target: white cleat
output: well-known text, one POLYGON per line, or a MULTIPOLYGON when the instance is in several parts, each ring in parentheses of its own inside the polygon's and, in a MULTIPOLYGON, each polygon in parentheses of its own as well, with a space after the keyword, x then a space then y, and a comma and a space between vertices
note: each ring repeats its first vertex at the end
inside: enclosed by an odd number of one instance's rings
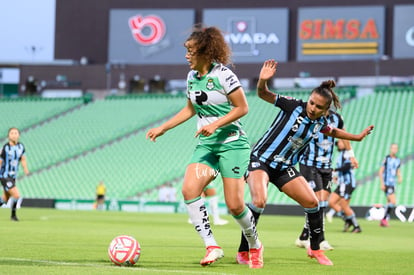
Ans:
POLYGON ((329 251, 335 249, 328 243, 329 242, 325 240, 321 242, 320 245, 320 249, 325 251, 329 251))
POLYGON ((295 244, 297 247, 302 248, 306 248, 306 249, 310 247, 310 241, 308 240, 304 240, 296 239, 295 244))

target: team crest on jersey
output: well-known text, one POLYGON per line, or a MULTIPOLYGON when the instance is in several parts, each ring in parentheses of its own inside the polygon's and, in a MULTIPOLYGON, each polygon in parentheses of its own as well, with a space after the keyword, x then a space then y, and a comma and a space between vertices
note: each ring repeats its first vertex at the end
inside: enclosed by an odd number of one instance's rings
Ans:
POLYGON ((317 123, 313 129, 313 138, 316 139, 318 138, 318 135, 322 127, 322 124, 318 123, 317 123))
POLYGON ((215 89, 214 88, 214 83, 213 78, 212 80, 211 78, 207 80, 206 88, 209 90, 215 89))
POLYGON ((318 133, 322 127, 322 124, 318 123, 317 123, 314 128, 313 131, 314 134, 318 133))

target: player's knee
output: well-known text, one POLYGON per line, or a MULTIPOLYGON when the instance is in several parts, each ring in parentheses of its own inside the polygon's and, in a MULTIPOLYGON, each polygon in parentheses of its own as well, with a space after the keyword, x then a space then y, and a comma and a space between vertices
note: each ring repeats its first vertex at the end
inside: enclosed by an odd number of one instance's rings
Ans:
POLYGON ((227 207, 230 214, 236 216, 240 215, 243 211, 245 207, 245 205, 241 204, 228 204, 227 207))
POLYGON ((267 201, 266 197, 255 197, 252 199, 252 203, 255 207, 260 208, 265 208, 266 204, 266 199, 267 201))
POLYGON ((316 199, 312 199, 308 200, 301 202, 301 206, 303 206, 305 208, 317 208, 319 204, 319 201, 316 199))

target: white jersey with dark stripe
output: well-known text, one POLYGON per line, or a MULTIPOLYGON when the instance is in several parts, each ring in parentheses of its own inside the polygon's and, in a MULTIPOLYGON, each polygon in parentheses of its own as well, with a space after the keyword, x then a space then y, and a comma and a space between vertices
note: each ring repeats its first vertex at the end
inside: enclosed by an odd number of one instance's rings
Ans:
POLYGON ((397 178, 397 172, 401 165, 401 161, 399 158, 390 156, 391 155, 387 155, 384 160, 383 159, 382 165, 384 169, 383 176, 384 181, 384 185, 389 186, 396 186, 397 178))
POLYGON ((25 148, 23 144, 22 143, 18 143, 15 145, 11 145, 7 142, 2 148, 0 155, 2 162, 0 170, 0 178, 16 178, 16 177, 18 173, 19 164, 21 159, 25 154, 25 148))
MULTIPOLYGON (((208 73, 202 77, 198 77, 198 71, 190 71, 187 77, 187 97, 192 102, 198 118, 197 125, 198 130, 202 127, 210 124, 222 117, 231 111, 233 107, 231 102, 227 96, 241 86, 240 82, 236 75, 228 68, 221 64, 213 63, 208 73)), ((237 140, 242 136, 246 136, 239 119, 230 124, 217 129, 214 134, 208 137, 200 135, 200 143, 206 144, 215 143, 227 143, 231 141, 237 140)))
MULTIPOLYGON (((319 132, 315 138, 312 138, 308 146, 305 150, 300 160, 301 164, 318 168, 327 169, 332 168, 332 157, 334 146, 335 139, 333 137, 324 135, 323 133, 319 132)), ((344 123, 341 115, 331 110, 330 109, 327 119, 328 123, 332 128, 344 129, 344 123)))
POLYGON ((316 120, 311 120, 306 113, 306 106, 307 102, 288 97, 277 95, 274 105, 281 109, 277 116, 270 127, 263 136, 257 143, 253 149, 252 154, 271 167, 275 169, 282 170, 294 165, 298 162, 299 158, 310 141, 317 136, 319 132, 327 126, 327 121, 324 116, 316 120))

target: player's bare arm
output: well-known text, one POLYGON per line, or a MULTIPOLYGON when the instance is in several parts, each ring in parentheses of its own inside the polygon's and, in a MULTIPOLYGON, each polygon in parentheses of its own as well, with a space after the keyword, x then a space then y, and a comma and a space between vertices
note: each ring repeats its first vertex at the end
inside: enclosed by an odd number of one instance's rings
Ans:
POLYGON ((267 82, 275 75, 277 68, 277 64, 278 64, 275 60, 271 59, 265 61, 259 75, 259 79, 257 85, 257 92, 259 97, 265 101, 274 104, 274 103, 276 99, 276 94, 269 90, 268 87, 267 82))
POLYGON ((187 105, 173 117, 169 120, 160 126, 155 128, 150 129, 147 133, 146 136, 147 140, 148 138, 152 141, 155 142, 157 137, 161 136, 166 132, 171 129, 186 121, 195 115, 195 111, 193 106, 190 100, 187 100, 187 105))

